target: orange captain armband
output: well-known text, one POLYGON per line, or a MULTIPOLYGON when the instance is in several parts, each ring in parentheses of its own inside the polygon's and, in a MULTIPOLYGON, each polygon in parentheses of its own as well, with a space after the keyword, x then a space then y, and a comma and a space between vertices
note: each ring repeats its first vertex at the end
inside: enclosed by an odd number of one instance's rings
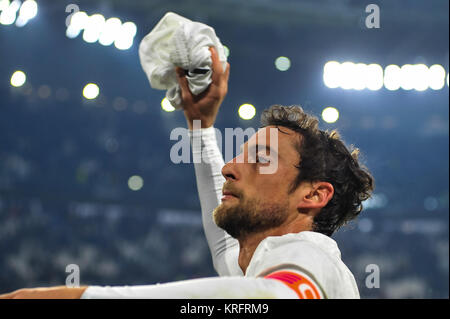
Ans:
POLYGON ((266 276, 263 278, 270 279, 274 279, 278 280, 282 282, 297 293, 299 299, 324 299, 324 297, 319 286, 316 284, 309 278, 305 275, 294 272, 282 270, 283 271, 277 271, 266 276))

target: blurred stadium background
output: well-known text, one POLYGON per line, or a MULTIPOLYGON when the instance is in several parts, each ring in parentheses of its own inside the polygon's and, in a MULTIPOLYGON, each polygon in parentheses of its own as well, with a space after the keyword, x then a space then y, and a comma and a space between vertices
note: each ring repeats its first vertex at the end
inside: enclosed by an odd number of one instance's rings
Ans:
POLYGON ((138 47, 140 41, 168 10, 212 26, 228 50, 231 69, 229 92, 219 114, 217 127, 258 127, 260 112, 272 104, 299 104, 322 119, 320 126, 324 129, 338 128, 348 144, 354 144, 361 149, 364 161, 376 178, 375 193, 358 220, 339 231, 334 237, 340 245, 343 259, 354 273, 363 298, 448 298, 449 272, 448 212, 449 206, 448 152, 449 122, 448 72, 449 68, 449 4, 448 0, 360 1, 229 0, 153 1, 134 0, 18 1, 0 0, 0 293, 20 288, 65 284, 67 264, 79 264, 82 284, 116 285, 156 283, 215 275, 201 225, 200 210, 192 164, 172 164, 169 155, 173 143, 169 138, 172 128, 186 126, 183 114, 160 107, 165 92, 151 89, 139 62, 138 47), (372 2, 380 7, 380 28, 367 29, 365 8, 372 2), (374 263, 380 267, 380 288, 366 288, 366 266, 374 263), (252 117, 252 107, 238 108, 243 104, 253 104, 256 115, 252 117), (74 3, 83 12, 74 17, 74 3))

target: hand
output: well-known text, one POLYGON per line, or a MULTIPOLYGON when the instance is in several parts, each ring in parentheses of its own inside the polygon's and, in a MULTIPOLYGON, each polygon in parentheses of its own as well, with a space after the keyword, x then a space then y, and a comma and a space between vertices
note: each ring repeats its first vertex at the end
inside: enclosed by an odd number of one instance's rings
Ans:
POLYGON ((79 299, 87 288, 87 286, 83 286, 78 288, 71 288, 64 286, 55 286, 57 287, 41 288, 29 288, 21 289, 14 291, 10 293, 0 295, 0 299, 79 299))
POLYGON ((223 72, 222 64, 219 59, 217 52, 214 47, 210 47, 212 62, 212 82, 205 91, 198 95, 193 95, 190 90, 188 85, 188 81, 185 76, 183 69, 177 67, 176 70, 178 82, 180 86, 182 98, 182 105, 189 129, 193 130, 193 120, 201 120, 201 128, 206 128, 212 126, 214 123, 220 106, 228 91, 228 82, 230 67, 229 63, 227 63, 227 69, 223 72))

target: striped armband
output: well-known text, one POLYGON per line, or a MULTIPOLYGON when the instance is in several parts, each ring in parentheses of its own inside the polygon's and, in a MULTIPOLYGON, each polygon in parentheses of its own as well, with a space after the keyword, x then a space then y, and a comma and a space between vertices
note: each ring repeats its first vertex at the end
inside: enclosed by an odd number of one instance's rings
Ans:
POLYGON ((302 273, 293 272, 293 271, 280 270, 269 274, 263 277, 269 279, 275 279, 280 281, 287 285, 290 289, 294 290, 300 299, 324 299, 324 295, 320 287, 309 277, 302 273))

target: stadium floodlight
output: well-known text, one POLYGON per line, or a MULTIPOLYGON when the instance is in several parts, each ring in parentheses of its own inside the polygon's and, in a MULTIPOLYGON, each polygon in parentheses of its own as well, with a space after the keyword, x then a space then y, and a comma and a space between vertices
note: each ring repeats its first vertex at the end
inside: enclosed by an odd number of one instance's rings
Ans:
POLYGON ((357 63, 354 68, 355 73, 354 74, 353 89, 358 90, 362 90, 366 88, 367 87, 367 83, 369 79, 367 77, 368 72, 367 71, 367 65, 363 63, 357 63))
POLYGON ((83 96, 87 99, 95 99, 99 94, 99 90, 100 92, 98 85, 93 83, 89 83, 84 87, 83 92, 83 96))
POLYGON ((103 15, 99 14, 95 14, 91 16, 89 16, 89 17, 84 28, 83 36, 83 40, 89 43, 94 43, 99 40, 100 34, 102 31, 104 27, 105 23, 105 19, 103 15))
POLYGON ((366 68, 366 82, 365 86, 370 90, 372 90, 372 91, 381 89, 383 86, 383 70, 381 66, 377 64, 368 64, 366 68))
POLYGON ((143 186, 144 185, 144 181, 142 177, 138 175, 132 175, 128 180, 128 186, 130 190, 136 191, 140 190, 143 186))
POLYGON ((108 46, 114 43, 116 36, 120 31, 122 24, 121 20, 117 18, 113 17, 106 20, 103 30, 101 31, 99 39, 99 43, 105 46, 108 46))
POLYGON ((230 49, 225 45, 223 45, 224 51, 225 56, 228 58, 230 54, 230 49))
POLYGON ((8 0, 0 0, 0 12, 7 9, 9 7, 10 3, 10 1, 8 0))
POLYGON ((2 5, 7 7, 3 9, 0 15, 0 24, 6 25, 10 25, 14 23, 16 19, 18 10, 19 10, 21 5, 21 1, 17 0, 15 0, 8 5, 10 6, 2 5))
POLYGON ((330 61, 324 64, 323 79, 325 85, 330 88, 336 88, 360 90, 364 89, 375 90, 380 90, 383 86, 388 90, 397 90, 401 88, 404 90, 409 90, 424 91, 430 88, 434 90, 438 90, 444 87, 446 79, 446 70, 440 65, 436 64, 429 68, 423 64, 406 64, 400 67, 393 64, 389 65, 384 69, 378 64, 368 64, 348 62, 341 63, 334 61, 330 61))
POLYGON ((137 29, 136 25, 132 22, 125 22, 121 27, 118 33, 115 41, 114 44, 116 48, 121 50, 125 50, 129 49, 132 45, 133 44, 134 36, 136 35, 137 29))
POLYGON ((328 107, 324 108, 321 115, 323 120, 328 123, 334 123, 338 120, 339 116, 339 111, 334 107, 328 107))
POLYGON ((82 11, 79 11, 75 13, 71 16, 70 23, 66 31, 66 36, 69 38, 76 38, 81 32, 85 27, 87 23, 89 17, 86 13, 82 11))
POLYGON ((330 88, 336 88, 340 86, 340 84, 341 64, 339 62, 335 61, 329 61, 324 65, 323 80, 325 85, 330 88))
POLYGON ((429 70, 427 66, 423 64, 418 64, 414 65, 414 83, 413 88, 417 91, 425 91, 429 86, 430 81, 429 80, 429 70))
POLYGON ((23 86, 26 81, 26 74, 22 71, 18 70, 13 73, 11 77, 10 82, 13 87, 19 87, 23 86))
POLYGON ((401 78, 401 70, 399 66, 395 65, 389 65, 385 68, 384 73, 384 85, 386 89, 393 91, 393 90, 397 90, 400 88, 401 78))
POLYGON ((38 6, 35 0, 26 0, 22 5, 19 12, 19 16, 20 16, 27 20, 33 19, 37 14, 38 10, 38 6))
POLYGON ((249 120, 253 118, 254 117, 256 113, 256 108, 252 105, 247 103, 241 105, 238 110, 239 117, 245 120, 249 120))
POLYGON ((340 72, 339 85, 342 89, 352 89, 356 86, 355 82, 356 80, 355 75, 356 71, 356 67, 355 63, 351 62, 345 62, 341 64, 340 72))
POLYGON ((69 38, 76 38, 83 30, 83 39, 89 43, 94 43, 98 41, 101 45, 108 46, 114 43, 115 47, 121 50, 128 50, 133 44, 134 38, 137 32, 137 27, 135 23, 129 21, 122 24, 121 20, 119 18, 113 17, 106 20, 104 16, 100 14, 94 14, 90 16, 84 12, 79 11, 71 17, 69 25, 66 30, 66 36, 69 38))
POLYGON ((164 97, 161 102, 161 107, 164 111, 168 112, 172 112, 176 110, 175 109, 170 102, 166 97, 164 97))
POLYGON ((401 67, 400 76, 400 87, 405 90, 412 90, 414 86, 414 76, 415 76, 414 72, 415 70, 413 65, 409 64, 406 64, 401 67))
POLYGON ((33 0, 26 0, 21 6, 19 11, 19 15, 17 18, 16 22, 16 26, 21 27, 25 26, 28 22, 30 20, 34 18, 37 14, 38 8, 37 3, 33 0))
MULTIPOLYGON (((444 68, 440 65, 437 64, 433 65, 429 68, 429 87, 434 90, 438 90, 443 88, 445 84, 445 76, 446 72, 444 68)), ((448 82, 448 76, 447 78, 447 84, 448 82)))
POLYGON ((291 62, 289 58, 284 56, 279 56, 275 61, 275 65, 277 69, 277 70, 282 71, 287 71, 290 67, 291 66, 291 62))

